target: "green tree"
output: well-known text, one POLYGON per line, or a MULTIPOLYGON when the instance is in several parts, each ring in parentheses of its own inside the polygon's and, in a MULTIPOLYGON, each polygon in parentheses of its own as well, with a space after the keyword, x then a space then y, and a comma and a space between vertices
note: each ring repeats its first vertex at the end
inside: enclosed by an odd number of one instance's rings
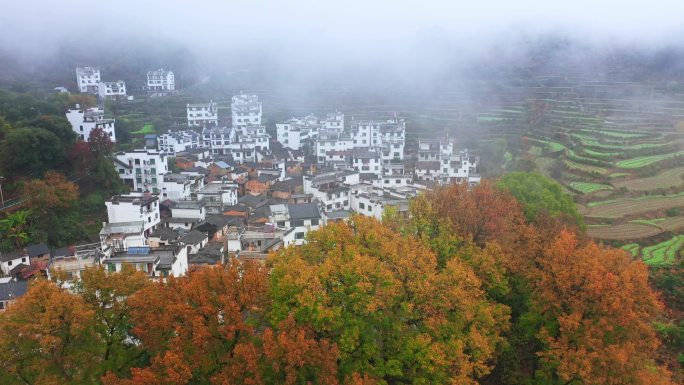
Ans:
POLYGON ((18 128, 20 129, 11 130, 0 145, 0 167, 5 172, 7 177, 26 176, 39 176, 44 174, 48 170, 57 168, 63 165, 66 161, 65 150, 60 140, 56 135, 49 131, 41 128, 18 128))
POLYGON ((561 218, 581 227, 583 224, 582 218, 578 211, 571 197, 564 192, 561 185, 539 173, 533 172, 513 172, 505 175, 498 180, 497 187, 509 191, 521 204, 527 221, 533 222, 539 219, 540 215, 548 215, 561 218))
POLYGON ((75 143, 77 136, 70 124, 66 118, 53 115, 43 115, 28 122, 24 122, 24 125, 28 127, 39 127, 51 132, 59 138, 61 143, 64 148, 70 148, 75 143))
POLYGON ((2 249, 5 250, 19 249, 30 242, 31 237, 28 231, 29 225, 30 210, 20 210, 10 214, 0 220, 0 236, 2 249))

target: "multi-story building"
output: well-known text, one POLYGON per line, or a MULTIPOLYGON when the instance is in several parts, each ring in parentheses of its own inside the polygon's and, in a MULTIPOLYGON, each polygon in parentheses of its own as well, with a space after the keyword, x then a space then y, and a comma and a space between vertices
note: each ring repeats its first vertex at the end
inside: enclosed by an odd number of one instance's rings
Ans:
POLYGON ((102 107, 83 109, 77 104, 75 108, 71 108, 67 111, 66 116, 72 127, 73 131, 77 134, 80 139, 85 141, 89 140, 90 134, 94 129, 101 129, 108 134, 113 143, 116 141, 115 132, 115 119, 108 119, 104 117, 104 108, 102 107))
POLYGON ((335 131, 340 132, 344 131, 344 114, 339 111, 334 112, 326 114, 326 119, 322 122, 325 128, 331 130, 335 131))
POLYGON ((127 222, 139 224, 142 224, 142 231, 145 236, 149 236, 150 232, 160 224, 160 213, 158 196, 151 194, 132 193, 124 195, 117 195, 105 201, 108 217, 108 225, 127 222))
POLYGON ((238 185, 231 181, 223 180, 209 183, 200 188, 197 193, 197 199, 204 201, 207 213, 212 214, 223 213, 223 211, 226 207, 236 205, 238 201, 237 197, 238 185))
POLYGON ((175 92, 175 79, 173 71, 167 71, 162 68, 159 69, 154 71, 149 71, 147 74, 147 91, 154 95, 163 95, 175 92))
POLYGON ((356 121, 352 121, 350 131, 354 147, 367 147, 379 149, 381 151, 383 163, 389 163, 393 161, 402 161, 404 157, 405 133, 405 121, 402 119, 393 119, 386 121, 360 120, 356 121))
POLYGON ((118 172, 120 177, 124 182, 132 191, 141 192, 150 192, 158 194, 162 191, 163 183, 163 175, 169 172, 166 153, 152 150, 141 149, 127 152, 118 152, 113 156, 114 165, 118 172))
POLYGON ((157 144, 159 151, 162 151, 172 155, 178 152, 186 151, 190 149, 198 148, 203 144, 200 140, 200 135, 198 132, 190 130, 183 131, 169 131, 164 134, 157 135, 157 144))
POLYGON ((194 127, 217 126, 218 124, 218 111, 217 104, 211 100, 209 103, 203 103, 187 104, 187 118, 188 126, 194 127))
POLYGON ((102 82, 102 81, 98 83, 98 93, 101 100, 110 99, 121 99, 127 97, 126 90, 126 86, 124 80, 120 80, 113 82, 102 82))
POLYGON ((326 156, 329 151, 344 151, 351 150, 354 146, 353 140, 348 134, 329 131, 321 131, 318 138, 315 142, 314 151, 318 163, 324 164, 326 160, 326 156))
POLYGON ((98 94, 99 90, 98 84, 99 84, 101 80, 100 75, 100 71, 99 67, 91 67, 77 67, 76 69, 77 83, 79 91, 83 93, 87 93, 98 94))
POLYGON ((169 199, 173 201, 190 199, 192 195, 204 186, 204 175, 193 175, 168 173, 163 176, 161 195, 162 200, 169 199))
POLYGON ((264 126, 249 125, 237 128, 233 127, 221 127, 205 128, 202 132, 202 140, 203 146, 209 148, 213 155, 230 155, 235 162, 257 161, 257 152, 267 152, 270 148, 269 137, 264 126))
POLYGON ((418 160, 415 166, 415 175, 418 180, 433 181, 442 184, 466 182, 471 183, 479 183, 480 177, 476 173, 477 160, 473 155, 469 154, 467 150, 455 151, 453 142, 447 137, 443 139, 433 140, 419 140, 418 153, 418 160))
POLYGON ((232 97, 231 109, 232 115, 232 123, 233 127, 239 127, 249 125, 262 125, 262 104, 256 95, 247 95, 243 93, 232 97))

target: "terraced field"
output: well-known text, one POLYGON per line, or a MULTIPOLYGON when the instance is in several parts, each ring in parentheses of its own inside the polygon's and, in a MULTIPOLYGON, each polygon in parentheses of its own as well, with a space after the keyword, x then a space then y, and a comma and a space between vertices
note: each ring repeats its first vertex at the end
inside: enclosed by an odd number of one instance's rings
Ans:
POLYGON ((645 178, 631 179, 613 182, 613 185, 617 188, 623 187, 630 191, 646 191, 658 189, 666 189, 668 188, 684 186, 684 181, 681 176, 684 176, 684 167, 678 167, 672 169, 666 170, 654 176, 645 178))
POLYGON ((645 156, 639 157, 625 160, 617 162, 616 166, 620 168, 633 169, 639 168, 651 165, 658 162, 673 158, 680 156, 684 156, 684 151, 677 152, 659 155, 645 156))
POLYGON ((571 182, 569 186, 573 189, 583 194, 588 194, 599 191, 604 190, 611 190, 614 188, 609 185, 596 183, 586 182, 571 182))
POLYGON ((645 247, 641 250, 642 258, 646 264, 657 266, 672 264, 675 260, 684 244, 684 235, 677 235, 669 240, 651 246, 645 247))
POLYGON ((663 232, 660 228, 642 224, 628 222, 623 224, 615 225, 587 226, 587 234, 594 238, 605 240, 635 240, 655 236, 663 232))
POLYGON ((679 252, 684 246, 684 150, 684 134, 675 128, 684 118, 684 102, 660 101, 642 101, 636 104, 629 100, 613 99, 606 100, 574 90, 554 88, 552 96, 541 96, 526 106, 545 104, 543 126, 532 129, 525 134, 530 151, 529 155, 542 160, 534 162, 540 171, 555 178, 571 191, 585 220, 588 235, 598 240, 619 244, 625 242, 623 249, 653 265, 672 263, 680 257, 679 252), (564 167, 559 171, 555 159, 561 160, 564 167), (636 105, 641 105, 638 110, 632 108, 636 105), (611 120, 600 118, 609 115, 611 120), (664 237, 671 238, 663 243, 664 237))
POLYGON ((588 209, 587 214, 588 217, 608 218, 618 218, 641 213, 684 206, 684 193, 662 196, 647 196, 636 198, 613 199, 609 200, 592 202, 587 205, 588 209))

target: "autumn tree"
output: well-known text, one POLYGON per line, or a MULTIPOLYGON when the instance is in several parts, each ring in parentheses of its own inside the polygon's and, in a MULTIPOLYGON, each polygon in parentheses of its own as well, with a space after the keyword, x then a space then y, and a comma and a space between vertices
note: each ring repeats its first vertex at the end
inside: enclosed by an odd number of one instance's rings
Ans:
POLYGON ((91 130, 88 139, 88 143, 92 151, 96 157, 101 156, 106 157, 110 155, 113 148, 113 143, 109 134, 101 128, 98 128, 91 130))
POLYGON ((88 143, 81 141, 77 141, 69 150, 67 156, 68 159, 73 168, 80 174, 83 175, 89 167, 91 167, 95 158, 92 152, 88 143))
POLYGON ((4 384, 97 384, 99 360, 96 359, 97 335, 92 329, 94 313, 80 296, 72 294, 43 279, 32 283, 27 293, 0 315, 0 382, 4 384))
MULTIPOLYGON (((509 239, 516 234, 516 229, 524 224, 525 220, 520 209, 520 205, 510 193, 496 188, 493 183, 486 181, 476 186, 470 188, 467 183, 453 184, 439 188, 434 191, 424 193, 412 201, 413 208, 412 212, 419 223, 417 230, 420 236, 424 230, 423 225, 433 226, 436 218, 438 223, 444 223, 459 237, 472 239, 477 245, 483 245, 489 241, 501 241, 509 239)), ((427 231, 434 231, 430 226, 427 231)))
POLYGON ((138 363, 145 353, 130 337, 129 331, 133 326, 131 319, 131 307, 129 303, 129 297, 151 284, 147 275, 137 270, 132 265, 124 265, 123 269, 116 273, 109 273, 102 267, 88 269, 82 272, 76 286, 76 291, 95 312, 95 330, 102 342, 99 354, 102 362, 101 372, 111 371, 121 373, 138 363))
POLYGON ((132 331, 152 358, 150 365, 132 369, 128 378, 109 373, 103 380, 108 385, 157 384, 190 384, 205 383, 228 384, 252 384, 275 383, 298 384, 316 383, 321 384, 335 384, 337 349, 331 342, 314 338, 312 330, 286 319, 274 327, 268 327, 265 323, 264 313, 268 307, 267 272, 263 265, 253 262, 241 262, 232 258, 227 267, 205 267, 193 271, 187 276, 148 286, 137 292, 130 300, 133 325, 132 331))
POLYGON ((643 263, 634 261, 623 251, 602 248, 569 230, 557 216, 537 215, 532 225, 522 223, 522 208, 514 202, 496 206, 491 198, 498 195, 487 186, 483 188, 463 189, 451 185, 413 201, 411 221, 401 227, 427 238, 431 248, 449 260, 448 254, 468 262, 475 255, 480 266, 473 266, 482 282, 489 282, 487 294, 497 302, 510 307, 512 324, 508 337, 508 346, 500 357, 501 364, 495 368, 487 382, 513 384, 561 384, 565 385, 669 383, 668 374, 652 361, 659 342, 651 324, 661 307, 647 281, 647 272, 643 263), (472 229, 485 229, 480 242, 471 244, 467 240, 479 231, 472 229), (480 211, 480 217, 471 217, 471 210, 480 211), (500 281, 506 291, 494 290, 500 281), (495 210, 484 207, 494 204, 495 210))
POLYGON ((487 301, 479 279, 470 267, 458 259, 452 259, 440 270, 434 252, 411 237, 401 236, 373 219, 355 216, 349 224, 330 224, 318 231, 311 233, 307 243, 299 248, 287 248, 271 257, 271 296, 273 303, 269 317, 273 323, 293 317, 299 324, 309 326, 319 335, 336 343, 340 351, 340 380, 360 383, 378 381, 382 383, 443 383, 476 384, 477 379, 489 373, 497 350, 503 342, 501 334, 507 326, 507 308, 487 301))
POLYGON ((42 179, 35 179, 25 182, 22 187, 22 194, 25 198, 25 202, 28 207, 37 213, 43 215, 52 210, 65 210, 71 208, 78 198, 78 186, 70 181, 61 173, 54 171, 47 171, 42 179))

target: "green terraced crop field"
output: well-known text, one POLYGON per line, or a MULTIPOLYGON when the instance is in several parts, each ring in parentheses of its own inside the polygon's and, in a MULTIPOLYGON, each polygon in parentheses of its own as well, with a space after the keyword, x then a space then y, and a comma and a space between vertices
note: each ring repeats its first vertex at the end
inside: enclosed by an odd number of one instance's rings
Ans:
POLYGON ((620 168, 634 169, 643 167, 651 165, 658 162, 673 158, 680 156, 684 156, 684 151, 680 151, 678 152, 658 155, 644 156, 625 160, 617 162, 616 166, 620 168))
POLYGON ((684 235, 677 235, 670 239, 652 246, 644 247, 642 250, 642 257, 645 263, 654 266, 659 266, 671 264, 673 263, 678 255, 680 250, 684 244, 684 235))
POLYGON ((589 194, 597 191, 606 190, 611 190, 614 188, 609 185, 596 183, 586 182, 571 182, 569 185, 571 188, 584 194, 589 194))

